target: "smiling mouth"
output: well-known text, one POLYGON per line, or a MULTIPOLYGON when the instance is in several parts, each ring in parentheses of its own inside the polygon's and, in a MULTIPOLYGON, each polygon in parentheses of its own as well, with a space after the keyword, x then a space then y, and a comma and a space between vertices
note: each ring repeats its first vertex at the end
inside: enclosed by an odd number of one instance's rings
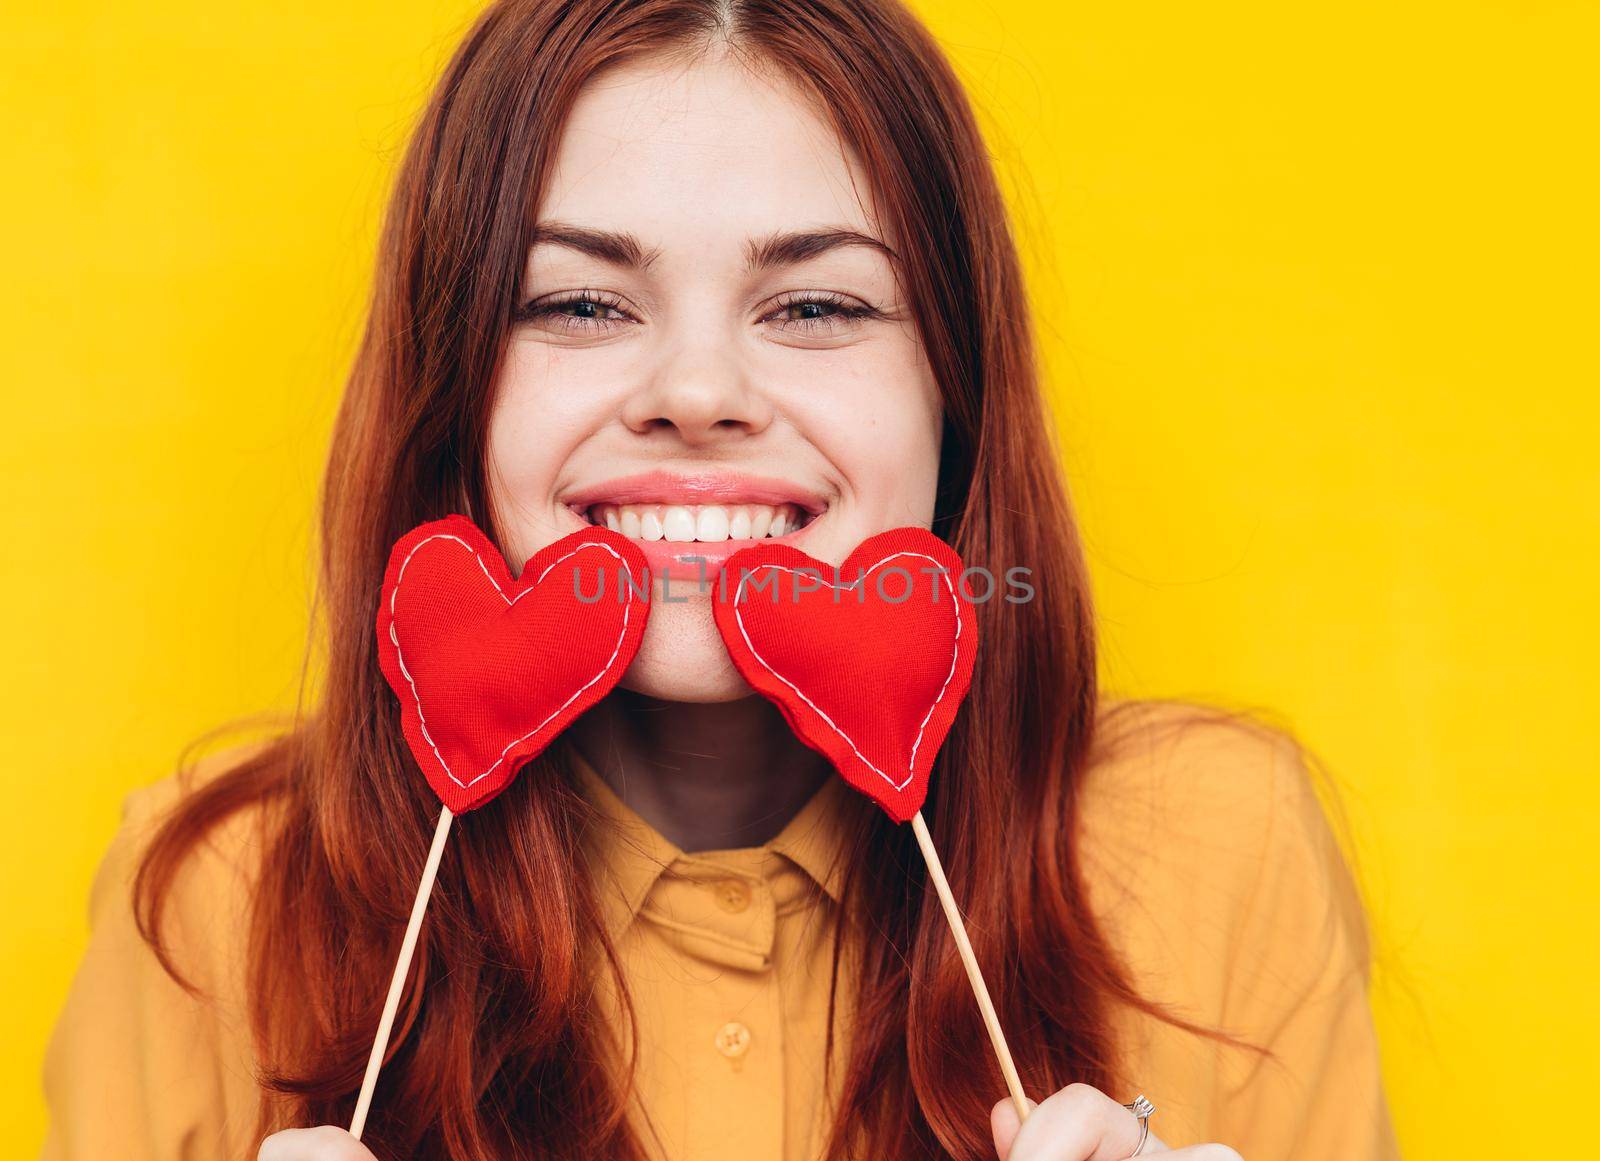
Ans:
POLYGON ((794 503, 764 504, 703 504, 615 503, 603 502, 569 507, 589 524, 604 526, 634 541, 680 543, 720 543, 730 541, 756 541, 786 536, 805 528, 821 514, 794 503))

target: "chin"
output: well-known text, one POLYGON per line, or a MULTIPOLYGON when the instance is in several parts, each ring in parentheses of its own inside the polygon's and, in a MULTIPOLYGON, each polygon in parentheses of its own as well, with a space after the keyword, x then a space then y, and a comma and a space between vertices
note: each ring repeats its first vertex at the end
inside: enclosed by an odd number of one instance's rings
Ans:
POLYGON ((675 603, 652 600, 650 617, 638 652, 619 684, 632 692, 662 700, 702 703, 724 702, 741 699, 755 692, 734 667, 714 621, 710 595, 675 603))

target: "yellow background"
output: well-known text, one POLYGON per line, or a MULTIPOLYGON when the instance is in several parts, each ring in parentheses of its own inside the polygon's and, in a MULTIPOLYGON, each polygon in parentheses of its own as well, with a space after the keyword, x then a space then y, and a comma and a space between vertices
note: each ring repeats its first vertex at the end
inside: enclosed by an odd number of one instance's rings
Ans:
MULTIPOLYGON (((1576 3, 1094 4, 940 2, 921 5, 985 109, 1018 211, 1103 617, 1106 677, 1118 689, 1271 707, 1320 754, 1344 787, 1381 944, 1374 1001, 1401 1138, 1411 1159, 1535 1157, 1587 1139, 1577 1113, 1598 1082, 1594 678, 1600 561, 1594 165, 1596 6, 1576 3)), ((307 614, 313 490, 370 270, 376 214, 405 132, 472 6, 290 0, 274 5, 41 5, 10 15, 0 57, 4 174, 0 189, 0 381, 5 385, 4 776, 13 804, 0 846, 4 1136, 27 1153, 43 1131, 38 1058, 85 938, 85 893, 126 789, 164 775, 184 742, 220 721, 293 702, 307 614)))

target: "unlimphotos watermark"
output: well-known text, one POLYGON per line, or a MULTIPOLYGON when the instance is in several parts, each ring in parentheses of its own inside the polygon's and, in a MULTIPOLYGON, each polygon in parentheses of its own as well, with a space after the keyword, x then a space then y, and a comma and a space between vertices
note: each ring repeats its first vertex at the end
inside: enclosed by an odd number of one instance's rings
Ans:
MULTIPOLYGON (((827 592, 835 603, 866 603, 869 594, 888 604, 901 604, 914 599, 926 599, 935 603, 956 599, 979 605, 997 599, 1014 605, 1033 601, 1036 591, 1031 581, 1032 570, 1022 565, 1005 569, 999 576, 984 566, 968 566, 952 577, 951 570, 936 565, 912 567, 897 565, 856 570, 854 576, 846 576, 839 567, 819 568, 770 564, 740 571, 732 579, 726 567, 711 577, 704 557, 685 556, 678 559, 697 563, 698 576, 691 580, 679 578, 679 590, 674 594, 672 573, 661 574, 661 601, 678 604, 703 597, 709 588, 716 601, 766 599, 774 603, 786 600, 796 604, 811 594, 827 592)), ((586 588, 582 572, 574 572, 574 592, 580 603, 595 604, 610 596, 619 602, 650 597, 652 578, 648 570, 639 576, 620 566, 612 582, 610 570, 595 570, 591 587, 586 588)))

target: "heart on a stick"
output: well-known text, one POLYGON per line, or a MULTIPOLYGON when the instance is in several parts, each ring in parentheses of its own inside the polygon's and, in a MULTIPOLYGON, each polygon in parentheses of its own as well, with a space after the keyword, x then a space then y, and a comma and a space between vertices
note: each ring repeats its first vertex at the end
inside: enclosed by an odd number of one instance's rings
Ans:
POLYGON ((751 686, 778 705, 798 738, 830 759, 844 779, 901 823, 913 818, 926 799, 930 769, 969 687, 978 644, 976 620, 961 590, 962 561, 952 548, 925 528, 903 527, 878 534, 861 543, 837 569, 785 544, 761 544, 737 553, 726 562, 713 604, 715 620, 737 669, 751 686))
POLYGON ((516 579, 488 537, 466 516, 453 515, 415 527, 394 545, 387 568, 377 620, 380 666, 401 703, 403 733, 430 786, 449 810, 457 814, 484 804, 507 787, 520 767, 613 688, 636 654, 648 617, 649 570, 639 547, 614 531, 596 526, 571 534, 534 554, 516 579))

